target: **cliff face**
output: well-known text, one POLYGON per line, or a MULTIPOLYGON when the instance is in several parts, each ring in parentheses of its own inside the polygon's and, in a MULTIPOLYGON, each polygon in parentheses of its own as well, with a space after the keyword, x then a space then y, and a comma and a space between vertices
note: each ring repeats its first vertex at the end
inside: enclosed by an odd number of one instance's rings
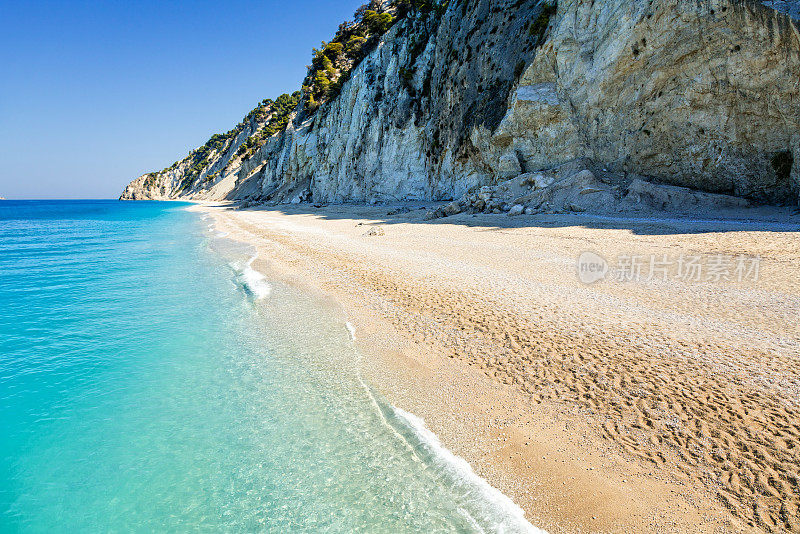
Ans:
POLYGON ((264 114, 256 114, 260 106, 237 126, 219 139, 211 138, 207 144, 193 152, 186 158, 159 172, 152 172, 139 177, 130 183, 122 194, 121 199, 138 200, 165 200, 194 197, 200 191, 206 191, 225 177, 228 182, 232 181, 231 172, 241 158, 237 152, 246 140, 263 128, 266 123, 264 114))
POLYGON ((596 170, 774 203, 797 202, 800 179, 800 32, 791 19, 756 2, 741 0, 561 0, 556 7, 546 2, 510 0, 452 0, 443 8, 400 18, 352 72, 337 96, 310 114, 301 102, 286 130, 271 137, 247 160, 232 155, 260 126, 257 121, 241 130, 208 158, 206 168, 187 178, 187 171, 197 168, 197 159, 188 158, 169 170, 140 177, 127 187, 121 198, 251 199, 279 202, 362 202, 413 199, 450 199, 460 197, 475 185, 487 185, 578 159, 592 162, 596 170))

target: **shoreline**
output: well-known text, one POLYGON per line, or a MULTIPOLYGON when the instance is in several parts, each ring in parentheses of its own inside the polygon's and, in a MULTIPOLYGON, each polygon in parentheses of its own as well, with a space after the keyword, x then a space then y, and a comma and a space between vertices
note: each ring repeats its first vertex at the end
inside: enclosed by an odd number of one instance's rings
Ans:
MULTIPOLYGON (((549 534, 531 522, 524 509, 474 470, 471 464, 445 447, 435 433, 430 430, 423 419, 390 403, 377 389, 374 384, 368 384, 362 377, 364 352, 359 351, 361 357, 357 365, 357 379, 377 413, 387 427, 391 428, 395 435, 434 469, 446 474, 451 484, 465 494, 480 494, 477 500, 484 509, 486 519, 497 514, 500 522, 496 526, 506 532, 523 532, 533 534, 549 534)), ((270 297, 273 289, 272 283, 277 282, 311 296, 316 306, 343 320, 341 306, 326 296, 309 287, 298 287, 297 283, 288 283, 285 278, 268 278, 250 266, 258 260, 258 249, 246 241, 233 238, 226 232, 220 232, 216 227, 217 218, 205 213, 201 219, 205 223, 211 219, 215 221, 206 225, 214 234, 214 239, 235 243, 253 253, 247 261, 234 267, 245 279, 247 293, 257 302, 270 297)), ((348 320, 343 325, 353 345, 357 347, 356 327, 348 320)))
MULTIPOLYGON (((781 350, 795 350, 797 335, 785 320, 787 310, 772 310, 771 316, 741 318, 743 296, 765 290, 756 286, 739 291, 729 311, 683 306, 678 298, 693 288, 656 288, 656 299, 652 287, 590 289, 564 278, 566 254, 548 254, 575 239, 613 253, 603 238, 612 237, 617 248, 630 244, 662 250, 671 234, 646 230, 653 225, 716 225, 716 221, 625 222, 635 230, 629 234, 614 228, 616 221, 573 228, 574 220, 506 228, 507 217, 483 216, 476 222, 465 217, 430 224, 414 218, 386 221, 386 207, 334 206, 308 213, 297 207, 234 211, 199 203, 187 209, 209 213, 231 238, 252 244, 259 253, 256 269, 318 295, 340 309, 345 321, 355 326, 355 341, 365 356, 365 375, 394 406, 420 416, 448 450, 466 459, 477 473, 523 508, 530 523, 549 531, 750 531, 747 513, 731 514, 737 503, 726 504, 707 482, 707 464, 676 470, 657 443, 648 450, 624 439, 638 432, 634 423, 624 435, 619 427, 629 423, 607 410, 620 399, 595 397, 593 402, 577 402, 574 393, 593 395, 580 378, 567 381, 561 371, 575 375, 581 366, 564 369, 564 352, 605 357, 612 341, 601 334, 608 329, 630 342, 665 347, 700 345, 711 337, 718 348, 726 348, 744 332, 761 355, 780 363, 781 380, 772 380, 788 394, 797 384, 796 360, 782 358, 781 350), (530 384, 524 375, 539 362, 529 357, 516 366, 509 354, 523 353, 534 346, 545 346, 553 365, 549 395, 539 395, 542 383, 530 384), (445 240, 460 239, 497 255, 496 262, 485 263, 445 240), (664 320, 687 327, 677 339, 655 331, 664 320), (637 315, 633 330, 619 318, 632 310, 637 315), (675 300, 666 314, 658 308, 666 297, 675 300), (602 338, 587 344, 586 334, 575 339, 573 330, 602 338), (531 332, 527 340, 507 335, 516 332, 531 332), (531 275, 531 265, 543 271, 543 276, 531 275), (499 358, 483 358, 480 354, 502 354, 499 358), (789 343, 782 347, 773 338, 783 338, 789 343), (555 288, 559 299, 548 296, 555 288), (611 423, 611 435, 603 423, 611 423)), ((759 234, 745 230, 737 232, 675 233, 686 251, 721 244, 753 252, 765 247, 751 237, 739 243, 733 234, 759 234)), ((798 294, 793 268, 768 280, 767 291, 780 291, 794 307, 798 294)), ((653 365, 627 349, 621 359, 635 367, 628 379, 647 374, 653 365)), ((640 412, 644 416, 643 438, 654 418, 647 408, 640 412)), ((798 248, 789 246, 783 262, 800 258, 798 248)), ((777 251, 793 236, 777 231, 777 251)), ((590 357, 582 359, 587 374, 598 373, 590 357)), ((723 358, 713 364, 733 366, 735 358, 723 358)), ((763 370, 755 378, 772 379, 763 370)))

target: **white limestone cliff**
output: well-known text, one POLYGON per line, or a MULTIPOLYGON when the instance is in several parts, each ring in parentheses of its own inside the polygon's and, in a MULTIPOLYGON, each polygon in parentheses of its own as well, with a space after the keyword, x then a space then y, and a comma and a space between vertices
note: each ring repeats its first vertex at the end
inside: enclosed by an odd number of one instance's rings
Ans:
POLYGON ((122 194, 124 199, 247 199, 270 202, 364 202, 457 199, 478 186, 494 185, 517 176, 581 159, 599 175, 606 172, 629 182, 642 179, 769 203, 798 203, 800 187, 800 34, 796 21, 758 2, 743 0, 561 0, 554 10, 549 2, 506 0, 451 0, 443 13, 419 13, 397 22, 354 70, 336 98, 309 114, 301 104, 286 130, 270 138, 251 158, 241 161, 230 155, 259 125, 241 132, 226 148, 213 155, 207 168, 194 180, 186 181, 187 161, 167 171, 138 177, 122 194))

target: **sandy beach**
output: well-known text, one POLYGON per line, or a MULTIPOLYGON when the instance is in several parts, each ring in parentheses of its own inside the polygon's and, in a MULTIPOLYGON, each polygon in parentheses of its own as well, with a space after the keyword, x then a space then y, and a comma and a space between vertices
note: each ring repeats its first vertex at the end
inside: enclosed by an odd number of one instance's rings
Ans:
POLYGON ((522 506, 532 523, 551 532, 732 532, 800 530, 800 235, 800 217, 783 211, 770 221, 718 220, 693 221, 665 218, 616 218, 574 214, 520 216, 465 214, 429 222, 420 206, 280 206, 236 210, 220 203, 190 207, 214 216, 217 230, 255 246, 259 257, 252 266, 271 278, 302 287, 340 310, 364 356, 364 374, 394 405, 419 415, 450 450, 468 460, 476 471, 522 506), (606 260, 605 278, 588 285, 578 276, 579 257, 606 260))

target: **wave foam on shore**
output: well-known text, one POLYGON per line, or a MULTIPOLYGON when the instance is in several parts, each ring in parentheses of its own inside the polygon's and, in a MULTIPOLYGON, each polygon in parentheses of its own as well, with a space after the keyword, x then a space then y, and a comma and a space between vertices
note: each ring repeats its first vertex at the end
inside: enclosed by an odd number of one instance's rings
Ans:
POLYGON ((267 281, 264 275, 252 268, 252 263, 258 256, 254 255, 243 265, 237 262, 229 263, 236 273, 236 282, 249 294, 258 301, 268 297, 272 291, 272 287, 267 281))
POLYGON ((364 381, 359 374, 359 381, 376 407, 383 421, 410 450, 416 459, 430 467, 451 487, 458 493, 467 496, 471 509, 460 508, 460 513, 469 520, 478 532, 496 532, 506 534, 518 533, 533 534, 547 534, 547 532, 532 525, 525 517, 524 511, 508 497, 475 472, 467 461, 453 453, 442 445, 437 435, 426 427, 424 420, 411 413, 396 407, 381 399, 364 381))

